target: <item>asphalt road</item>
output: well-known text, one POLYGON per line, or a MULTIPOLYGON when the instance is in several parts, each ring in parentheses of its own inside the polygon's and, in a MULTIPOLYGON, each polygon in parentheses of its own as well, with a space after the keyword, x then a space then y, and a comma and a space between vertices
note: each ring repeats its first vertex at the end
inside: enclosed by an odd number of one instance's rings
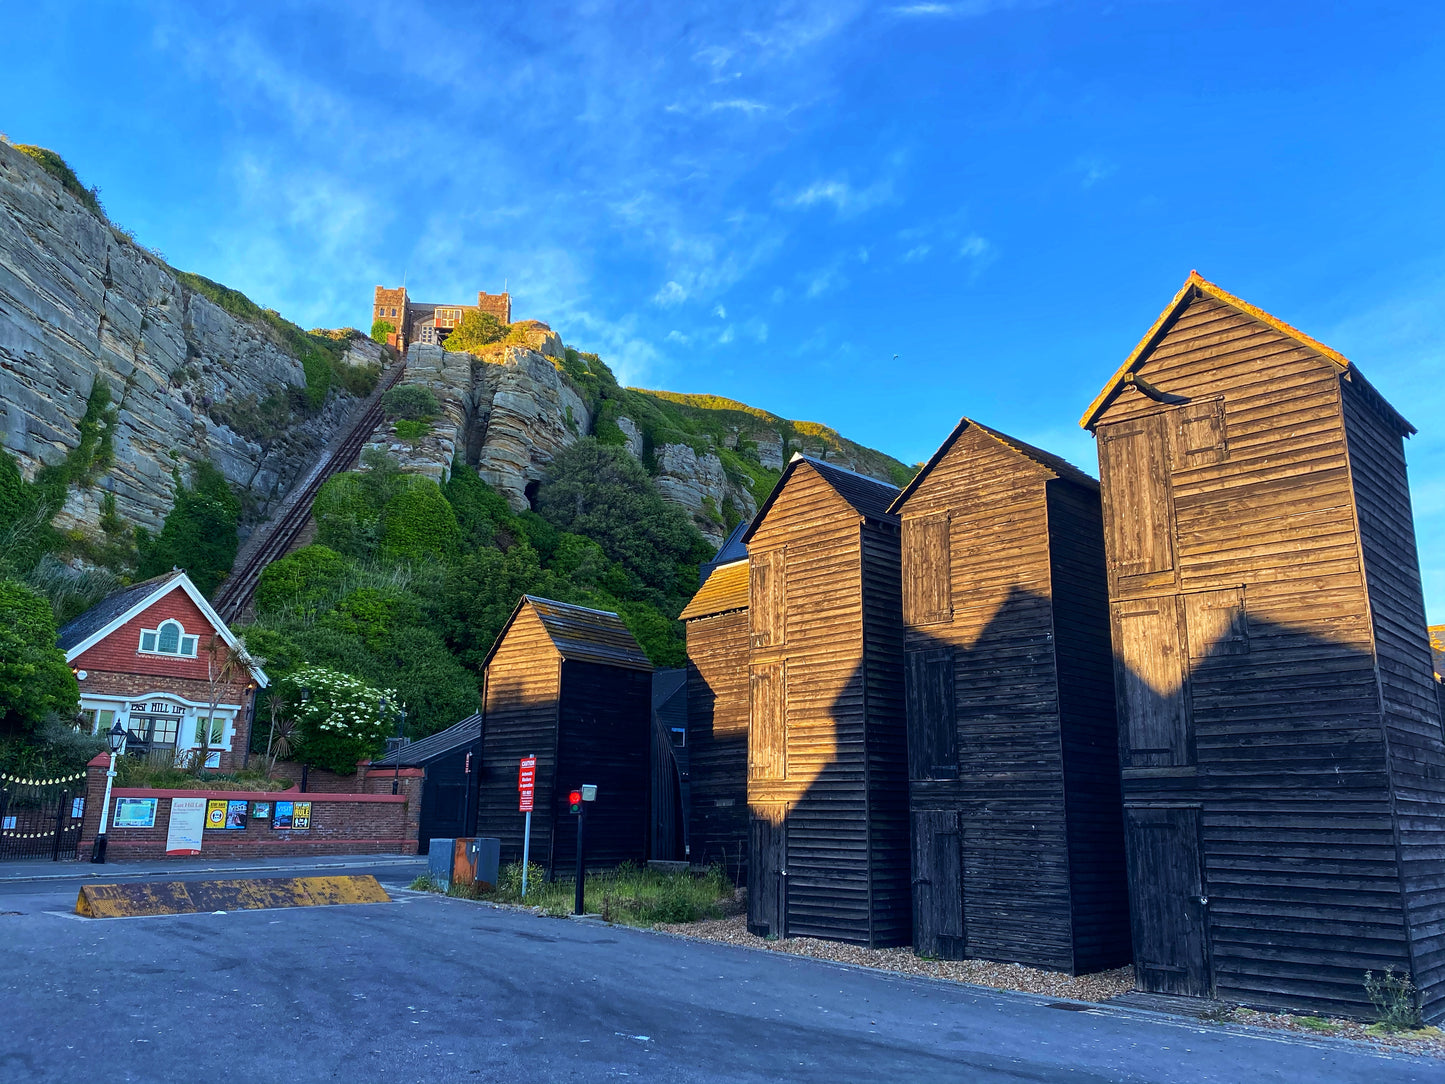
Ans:
MULTIPOLYGON (((67 918, 80 880, 97 871, 73 869, 68 880, 0 880, 0 884, 0 1081, 324 1081, 596 1081, 626 1078, 674 1081, 792 1081, 1129 1082, 1371 1084, 1445 1081, 1445 1061, 1371 1053, 1353 1044, 1199 1025, 1137 1011, 1064 1009, 1048 1001, 584 922, 545 918, 456 900, 399 892, 393 904, 111 920, 67 918)), ((354 861, 348 872, 372 872, 392 887, 407 884, 419 865, 354 861)))

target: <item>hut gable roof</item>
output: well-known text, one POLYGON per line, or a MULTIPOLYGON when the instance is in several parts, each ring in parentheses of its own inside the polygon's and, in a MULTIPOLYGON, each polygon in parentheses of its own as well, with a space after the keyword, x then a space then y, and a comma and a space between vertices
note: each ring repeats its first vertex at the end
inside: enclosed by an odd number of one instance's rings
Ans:
POLYGON ((595 663, 649 672, 654 668, 617 613, 523 595, 484 661, 484 666, 489 665, 524 607, 532 610, 563 660, 595 663))
POLYGON ((462 749, 480 740, 482 715, 478 712, 446 729, 406 744, 399 750, 372 761, 371 768, 421 766, 434 757, 462 749))
POLYGON ((746 560, 740 560, 715 568, 681 613, 680 620, 687 620, 747 609, 749 604, 749 567, 746 560))
POLYGON ((1103 412, 1141 367, 1180 316, 1197 297, 1208 297, 1229 306, 1291 339, 1336 366, 1341 376, 1360 389, 1371 406, 1381 413, 1405 435, 1416 433, 1415 428, 1392 407, 1368 383, 1355 365, 1338 352, 1261 309, 1231 294, 1200 276, 1197 271, 1191 271, 1183 286, 1088 408, 1080 420, 1081 427, 1092 430, 1103 412))
POLYGON ((1097 490, 1098 482, 1091 476, 1060 457, 970 419, 964 417, 932 456, 894 500, 890 509, 893 514, 899 514, 911 496, 924 485, 931 474, 970 429, 1057 477, 1097 490))
POLYGON ((889 509, 899 492, 898 487, 833 465, 800 453, 794 453, 778 482, 757 514, 742 539, 745 544, 750 542, 797 469, 808 468, 817 473, 844 501, 864 518, 896 524, 898 519, 889 509))

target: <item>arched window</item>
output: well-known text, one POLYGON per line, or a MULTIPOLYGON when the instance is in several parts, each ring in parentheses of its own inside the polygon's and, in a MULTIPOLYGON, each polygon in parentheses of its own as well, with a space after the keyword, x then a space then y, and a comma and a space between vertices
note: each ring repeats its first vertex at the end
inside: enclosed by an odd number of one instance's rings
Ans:
POLYGON ((181 627, 177 621, 166 621, 160 625, 156 652, 166 654, 178 654, 180 646, 181 627))
POLYGON ((195 657, 197 653, 197 635, 187 635, 181 624, 172 618, 161 623, 158 629, 143 629, 140 638, 140 652, 147 653, 195 657))

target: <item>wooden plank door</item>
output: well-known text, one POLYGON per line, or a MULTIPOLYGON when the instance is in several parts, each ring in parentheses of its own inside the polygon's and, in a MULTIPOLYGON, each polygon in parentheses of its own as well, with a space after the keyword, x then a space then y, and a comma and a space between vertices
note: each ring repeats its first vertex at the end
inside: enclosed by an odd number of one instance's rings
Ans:
POLYGON ((964 954, 962 854, 958 812, 954 811, 920 810, 913 814, 913 867, 914 943, 918 954, 945 959, 962 959, 964 954))
POLYGON ((787 907, 787 803, 767 803, 756 805, 751 814, 749 857, 748 906, 747 924, 749 931, 759 936, 786 937, 787 907))
POLYGON ((1130 897, 1137 985, 1140 990, 1153 993, 1205 997, 1213 995, 1209 960, 1207 896, 1200 850, 1200 809, 1196 807, 1132 807, 1125 810, 1126 836, 1130 868, 1130 897))
POLYGON ((750 780, 777 781, 787 778, 787 662, 781 661, 754 665, 750 674, 748 752, 748 776, 750 780))
POLYGON ((1113 635, 1116 648, 1116 685, 1122 727, 1121 740, 1124 768, 1186 766, 1194 763, 1194 748, 1186 682, 1188 673, 1178 599, 1171 595, 1115 603, 1113 607, 1113 635))
POLYGON ((951 649, 912 650, 907 654, 905 675, 907 742, 910 778, 916 780, 953 780, 958 778, 958 760, 954 657, 951 649))
POLYGON ((1170 481, 1169 441, 1164 417, 1156 415, 1099 427, 1097 431, 1102 489, 1105 496, 1103 509, 1109 571, 1115 595, 1174 584, 1176 580, 1170 481))

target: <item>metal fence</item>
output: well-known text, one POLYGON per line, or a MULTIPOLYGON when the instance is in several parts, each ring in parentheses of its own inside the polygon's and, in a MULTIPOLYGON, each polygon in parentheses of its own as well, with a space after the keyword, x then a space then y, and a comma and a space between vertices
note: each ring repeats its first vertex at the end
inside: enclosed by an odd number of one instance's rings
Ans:
POLYGON ((75 860, 83 821, 86 774, 82 772, 73 775, 42 779, 31 779, 0 773, 0 860, 32 859, 75 860))

